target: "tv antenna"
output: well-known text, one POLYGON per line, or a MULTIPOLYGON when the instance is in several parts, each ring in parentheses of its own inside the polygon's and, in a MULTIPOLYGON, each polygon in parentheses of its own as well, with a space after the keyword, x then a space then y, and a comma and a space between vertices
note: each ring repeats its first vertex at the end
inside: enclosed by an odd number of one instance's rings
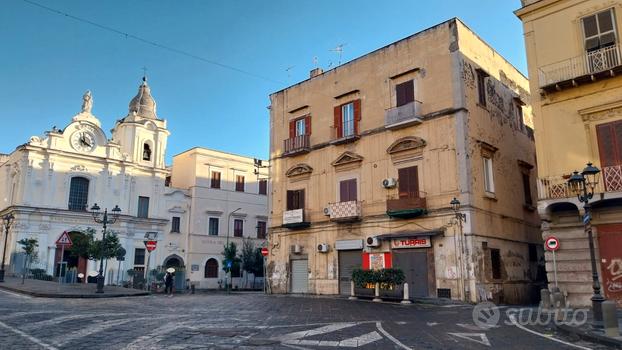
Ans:
POLYGON ((338 53, 339 60, 338 61, 338 65, 342 64, 341 63, 343 50, 343 47, 347 45, 346 43, 343 43, 338 45, 334 48, 329 50, 330 51, 338 53))
POLYGON ((314 68, 317 68, 318 64, 318 57, 316 56, 313 57, 313 62, 314 68))
POLYGON ((284 70, 287 72, 288 78, 292 77, 291 76, 290 71, 296 66, 290 66, 284 70))

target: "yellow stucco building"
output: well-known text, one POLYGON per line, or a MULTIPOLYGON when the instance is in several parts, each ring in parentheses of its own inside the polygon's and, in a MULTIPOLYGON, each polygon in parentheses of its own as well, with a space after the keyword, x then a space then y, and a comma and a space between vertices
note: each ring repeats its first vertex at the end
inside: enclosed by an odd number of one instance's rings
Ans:
MULTIPOLYGON (((597 266, 603 293, 609 298, 622 302, 622 148, 622 61, 619 38, 622 27, 619 21, 622 11, 622 0, 523 0, 521 9, 516 11, 524 26, 534 117, 538 173, 538 210, 542 220, 542 238, 554 236, 560 240, 560 248, 556 255, 558 268, 558 284, 572 306, 589 305, 592 292, 592 272, 587 238, 581 218, 584 214, 583 206, 570 190, 567 181, 573 170, 582 170, 590 161, 601 170, 599 182, 594 191, 592 221, 595 237, 597 266)), ((549 282, 554 280, 552 253, 546 253, 549 282)))
MULTIPOLYGON (((329 71, 312 70, 310 78, 271 95, 270 117, 271 129, 270 171, 272 184, 268 267, 268 277, 272 293, 349 294, 352 268, 398 267, 405 272, 411 297, 442 297, 475 301, 488 300, 516 303, 534 300, 538 293, 538 262, 543 260, 538 216, 535 210, 536 173, 530 102, 527 79, 458 19, 452 19, 353 60, 329 71), (467 217, 461 228, 450 203, 455 196, 462 203, 459 212, 467 217)), ((399 288, 388 293, 401 297, 399 288)))

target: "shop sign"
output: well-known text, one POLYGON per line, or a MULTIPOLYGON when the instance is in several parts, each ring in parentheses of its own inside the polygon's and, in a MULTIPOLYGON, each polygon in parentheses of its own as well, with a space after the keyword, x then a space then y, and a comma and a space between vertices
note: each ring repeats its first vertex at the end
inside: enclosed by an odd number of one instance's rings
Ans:
POLYGON ((400 238, 392 239, 391 244, 392 249, 411 248, 424 248, 431 247, 431 240, 429 236, 423 236, 421 237, 412 237, 400 238))

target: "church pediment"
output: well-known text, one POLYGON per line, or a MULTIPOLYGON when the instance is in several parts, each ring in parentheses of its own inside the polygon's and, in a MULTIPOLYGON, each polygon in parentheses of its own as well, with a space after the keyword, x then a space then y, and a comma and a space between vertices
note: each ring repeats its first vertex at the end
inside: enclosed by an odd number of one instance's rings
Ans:
POLYGON ((387 153, 392 154, 405 151, 414 150, 420 149, 426 146, 426 141, 421 138, 414 136, 408 136, 399 139, 392 143, 387 149, 387 153))
POLYGON ((303 163, 292 166, 288 171, 287 169, 286 175, 287 177, 291 177, 308 174, 312 173, 313 169, 312 167, 306 164, 303 163))
POLYGON ((335 160, 331 163, 332 165, 336 167, 344 165, 351 165, 353 164, 362 162, 363 158, 363 157, 359 155, 352 152, 347 151, 342 154, 335 160))

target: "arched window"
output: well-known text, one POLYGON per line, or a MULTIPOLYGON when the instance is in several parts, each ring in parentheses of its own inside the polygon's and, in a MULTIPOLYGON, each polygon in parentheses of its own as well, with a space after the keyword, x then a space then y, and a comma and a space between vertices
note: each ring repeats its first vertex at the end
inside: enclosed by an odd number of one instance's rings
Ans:
POLYGON ((216 259, 212 258, 211 258, 206 262, 205 267, 205 272, 204 277, 207 278, 218 278, 218 263, 216 259))
POLYGON ((151 161, 151 154, 152 153, 151 148, 149 144, 145 143, 143 149, 143 160, 151 161))
POLYGON ((88 197, 89 184, 89 180, 83 177, 73 177, 70 183, 70 187, 68 209, 74 211, 84 211, 87 209, 88 197))

